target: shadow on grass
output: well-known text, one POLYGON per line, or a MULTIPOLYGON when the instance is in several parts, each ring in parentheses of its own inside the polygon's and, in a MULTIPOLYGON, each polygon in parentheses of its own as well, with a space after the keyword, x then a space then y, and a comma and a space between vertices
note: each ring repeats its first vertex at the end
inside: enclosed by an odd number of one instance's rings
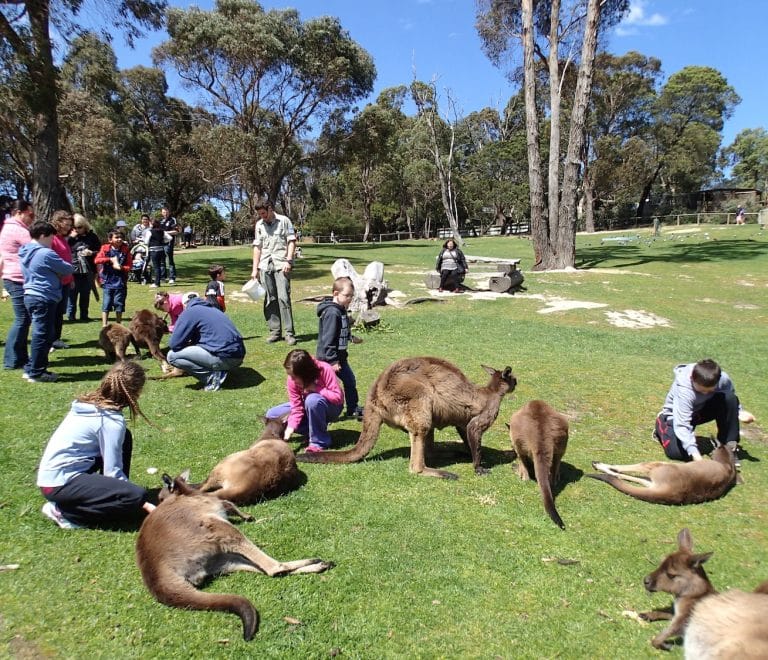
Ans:
POLYGON ((665 239, 657 239, 650 244, 644 241, 630 245, 622 245, 616 244, 578 247, 576 258, 576 267, 587 269, 609 262, 613 268, 630 267, 655 262, 674 264, 743 261, 754 259, 765 255, 768 251, 768 243, 746 239, 709 241, 698 243, 685 244, 683 238, 671 238, 665 239))

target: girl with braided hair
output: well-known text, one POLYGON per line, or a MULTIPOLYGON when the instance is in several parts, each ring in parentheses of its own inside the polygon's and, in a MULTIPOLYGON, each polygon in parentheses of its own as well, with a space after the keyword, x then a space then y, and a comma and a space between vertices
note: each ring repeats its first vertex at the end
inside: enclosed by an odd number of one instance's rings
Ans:
POLYGON ((150 423, 139 407, 138 400, 145 382, 145 372, 138 363, 128 361, 116 363, 103 378, 96 390, 80 396, 72 404, 70 411, 49 440, 39 467, 37 483, 47 501, 41 512, 65 530, 82 527, 120 524, 137 520, 154 509, 145 489, 128 481, 132 451, 132 436, 122 412, 125 407, 130 410, 132 421, 138 414, 150 423))

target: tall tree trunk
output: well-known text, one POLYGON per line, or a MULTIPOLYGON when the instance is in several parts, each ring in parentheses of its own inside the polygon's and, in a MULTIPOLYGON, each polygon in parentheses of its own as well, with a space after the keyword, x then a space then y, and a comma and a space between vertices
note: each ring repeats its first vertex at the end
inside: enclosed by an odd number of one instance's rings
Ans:
POLYGON ((560 65, 559 60, 559 43, 558 34, 560 10, 560 0, 552 0, 550 15, 549 53, 548 59, 550 102, 550 135, 548 179, 548 193, 547 206, 549 222, 549 236, 550 246, 555 237, 558 225, 558 217, 560 190, 561 119, 560 65))
POLYGON ((578 181, 584 137, 584 126, 592 83, 593 70, 600 16, 601 0, 589 0, 579 69, 574 97, 569 136, 569 142, 564 165, 559 218, 556 247, 552 268, 574 267, 575 263, 575 251, 576 207, 578 181))
POLYGON ((32 38, 32 52, 26 62, 31 80, 28 102, 34 117, 34 136, 32 142, 32 167, 35 174, 33 182, 33 200, 36 216, 42 220, 49 220, 55 210, 71 208, 59 178, 59 168, 57 72, 53 62, 52 49, 49 33, 49 2, 45 0, 33 3, 28 1, 28 14, 32 38))
POLYGON ((539 268, 544 254, 548 251, 548 234, 544 214, 544 200, 539 141, 539 128, 536 107, 536 80, 534 62, 534 45, 533 0, 522 0, 522 8, 524 67, 524 89, 530 201, 531 211, 531 227, 534 249, 534 270, 539 268))

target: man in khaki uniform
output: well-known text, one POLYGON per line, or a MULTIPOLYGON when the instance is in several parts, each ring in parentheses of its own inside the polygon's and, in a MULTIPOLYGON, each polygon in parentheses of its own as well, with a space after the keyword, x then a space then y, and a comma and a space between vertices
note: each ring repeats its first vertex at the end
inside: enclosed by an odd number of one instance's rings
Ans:
POLYGON ((286 216, 275 213, 272 203, 264 203, 255 208, 260 218, 256 223, 255 230, 252 277, 260 281, 266 292, 264 299, 264 314, 270 333, 267 339, 268 344, 281 340, 283 334, 288 345, 296 345, 290 294, 290 278, 296 246, 296 236, 291 220, 286 216))

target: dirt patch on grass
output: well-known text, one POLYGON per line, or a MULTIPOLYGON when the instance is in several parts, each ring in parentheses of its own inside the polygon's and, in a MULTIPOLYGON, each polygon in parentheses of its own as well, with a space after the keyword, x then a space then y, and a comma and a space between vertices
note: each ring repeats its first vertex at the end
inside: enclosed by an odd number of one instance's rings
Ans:
POLYGON ((625 310, 623 311, 617 311, 605 312, 610 324, 619 327, 637 329, 644 329, 658 326, 667 327, 671 327, 671 322, 664 318, 643 310, 625 310))

